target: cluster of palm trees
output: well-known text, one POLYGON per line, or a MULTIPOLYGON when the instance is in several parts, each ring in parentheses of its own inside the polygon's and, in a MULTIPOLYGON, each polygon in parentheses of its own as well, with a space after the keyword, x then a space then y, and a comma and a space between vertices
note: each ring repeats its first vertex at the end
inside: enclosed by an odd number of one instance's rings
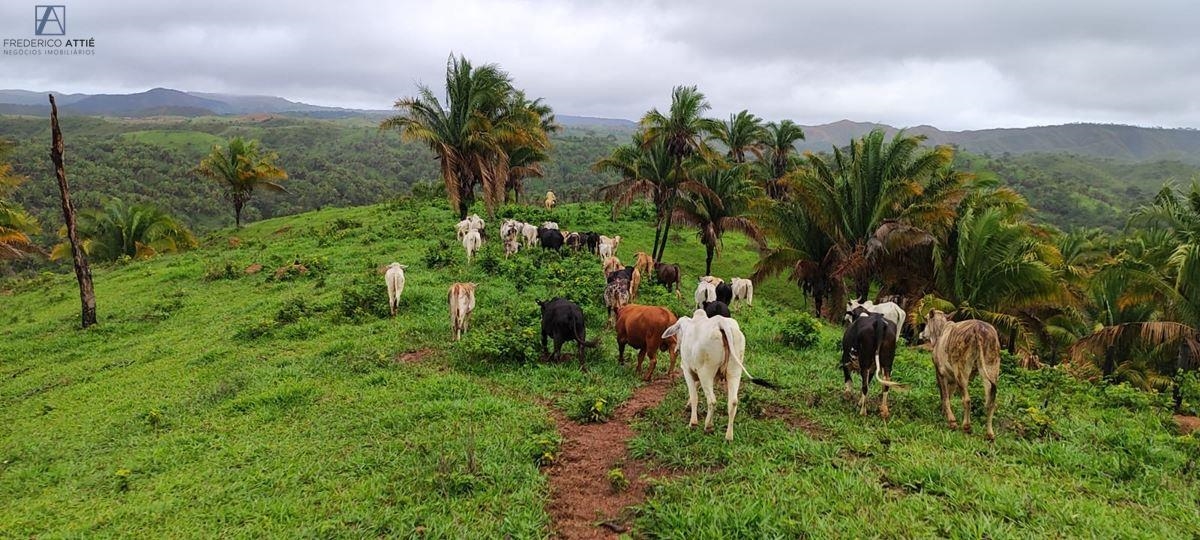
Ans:
POLYGON ((1094 370, 1097 375, 1147 388, 1167 387, 1177 369, 1194 369, 1200 346, 1200 187, 1165 188, 1152 204, 1135 212, 1124 235, 1109 238, 1095 231, 1061 232, 1036 222, 1030 204, 1014 190, 952 168, 954 148, 923 146, 924 137, 874 131, 828 153, 796 155, 795 143, 805 135, 793 121, 767 122, 744 110, 724 122, 704 117, 710 105, 696 87, 675 87, 669 111, 649 110, 632 139, 595 163, 595 170, 614 172, 620 179, 598 191, 618 212, 635 200, 648 197, 656 209, 655 260, 662 260, 672 222, 694 226, 707 251, 706 274, 726 230, 742 231, 761 248, 754 279, 784 274, 803 289, 818 315, 837 320, 848 298, 891 297, 912 313, 915 325, 932 309, 939 308, 958 319, 979 318, 997 327, 1007 348, 1027 364, 1068 362, 1094 370))
POLYGON ((447 62, 444 101, 427 86, 419 83, 416 96, 399 99, 394 105, 400 114, 381 122, 380 129, 398 129, 404 140, 425 143, 434 153, 440 164, 441 174, 451 206, 462 218, 476 199, 476 188, 481 190, 487 210, 491 213, 512 194, 517 201, 523 189, 522 182, 525 178, 543 176, 542 162, 547 160, 550 147, 549 135, 559 129, 551 109, 539 99, 530 100, 525 93, 514 86, 510 76, 494 64, 476 66, 464 57, 451 55, 447 62))
POLYGON ((25 178, 14 174, 11 165, 4 159, 10 148, 10 143, 0 139, 0 261, 16 259, 30 253, 37 253, 39 250, 28 235, 38 232, 40 228, 37 220, 19 205, 9 199, 12 192, 25 181, 25 178))

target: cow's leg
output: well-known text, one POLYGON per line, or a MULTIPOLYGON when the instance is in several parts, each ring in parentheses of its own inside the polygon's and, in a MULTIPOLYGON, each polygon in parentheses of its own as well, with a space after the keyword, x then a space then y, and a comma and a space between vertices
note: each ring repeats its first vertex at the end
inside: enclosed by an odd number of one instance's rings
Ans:
POLYGON ((547 346, 547 334, 543 331, 541 334, 541 354, 544 361, 548 353, 547 346))
POLYGON ((651 348, 648 343, 644 350, 639 352, 636 374, 641 374, 641 367, 644 358, 649 357, 646 374, 643 378, 646 382, 652 380, 654 371, 656 367, 657 348, 651 348))
POLYGON ((950 405, 951 388, 949 386, 948 378, 942 375, 940 371, 937 371, 937 381, 941 397, 943 413, 950 426, 951 429, 957 429, 957 421, 950 405))
MULTIPOLYGON (((620 365, 623 365, 625 360, 624 356, 627 343, 619 339, 617 340, 619 356, 618 357, 618 361, 620 365)), ((640 368, 640 356, 639 358, 639 370, 640 368)))
POLYGON ((554 349, 552 357, 552 361, 557 362, 561 361, 561 349, 565 340, 557 336, 554 339, 554 349))
POLYGON ((870 379, 871 381, 871 372, 868 368, 860 371, 861 385, 861 391, 859 403, 859 412, 860 416, 865 416, 867 413, 867 398, 870 379))
POLYGON ((961 387, 963 412, 962 413, 963 420, 962 424, 962 428, 965 433, 971 433, 970 406, 969 381, 964 381, 960 379, 958 383, 961 387))
POLYGON ((995 440, 995 434, 993 428, 993 416, 996 406, 996 395, 997 391, 996 382, 989 380, 986 374, 982 377, 985 391, 985 406, 987 417, 987 429, 986 434, 988 441, 995 440))
POLYGON ((725 438, 728 442, 733 440, 733 426, 739 402, 738 397, 740 386, 741 373, 739 369, 734 369, 737 373, 729 373, 727 377, 727 408, 728 420, 725 438))
POLYGON ((688 403, 690 407, 690 418, 689 427, 695 427, 698 423, 698 416, 697 412, 698 402, 698 394, 696 386, 695 374, 685 366, 683 370, 683 374, 688 392, 688 403))
POLYGON ((577 353, 579 364, 581 371, 586 372, 587 370, 585 359, 585 343, 580 339, 577 341, 578 345, 577 349, 577 353))
MULTIPOLYGON (((880 412, 881 418, 886 419, 890 416, 888 404, 889 389, 887 385, 882 385, 880 412)), ((880 375, 886 380, 890 381, 890 370, 885 368, 880 375)))
POLYGON ((842 368, 844 376, 844 396, 848 399, 851 395, 851 372, 848 366, 844 365, 843 364, 842 368))
POLYGON ((716 404, 716 399, 714 387, 715 373, 708 376, 701 374, 700 378, 700 382, 705 393, 707 406, 704 428, 706 432, 711 432, 713 428, 713 421, 714 411, 716 404))

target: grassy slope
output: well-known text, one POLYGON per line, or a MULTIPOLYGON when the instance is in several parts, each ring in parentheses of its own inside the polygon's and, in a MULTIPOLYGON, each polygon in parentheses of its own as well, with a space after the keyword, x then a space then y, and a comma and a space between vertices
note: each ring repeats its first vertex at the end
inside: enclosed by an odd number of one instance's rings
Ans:
MULTIPOLYGON (((236 233, 241 246, 230 249, 226 233, 213 235, 195 252, 96 270, 101 326, 76 331, 77 299, 70 276, 48 277, 0 297, 0 531, 15 535, 237 536, 328 536, 407 535, 419 530, 434 536, 544 536, 546 485, 533 457, 552 428, 544 403, 570 411, 598 396, 621 401, 637 385, 628 369, 617 366, 611 332, 602 331, 602 349, 588 358, 593 371, 582 375, 573 364, 483 364, 471 357, 498 336, 530 332, 536 298, 598 290, 599 264, 587 256, 558 260, 530 253, 488 275, 479 261, 468 268, 460 262, 434 272, 419 261, 436 239, 451 237, 451 220, 441 204, 336 209, 261 222, 236 233), (368 314, 352 320, 339 315, 343 291, 383 283, 375 268, 394 259, 410 265, 402 316, 391 321, 368 314), (444 293, 452 280, 481 283, 475 324, 463 343, 450 345, 444 293), (325 265, 321 274, 277 283, 263 275, 297 257, 325 265), (268 266, 264 274, 207 281, 204 275, 227 264, 238 270, 256 261, 268 266), (293 322, 277 313, 302 300, 308 315, 293 322), (396 362, 405 352, 431 351, 417 363, 396 362)), ((803 307, 795 288, 775 279, 758 287, 755 307, 737 314, 749 338, 749 368, 790 387, 780 393, 746 388, 733 442, 687 429, 682 385, 638 425, 634 453, 689 473, 661 485, 639 515, 640 530, 659 535, 738 533, 754 537, 792 537, 803 530, 845 536, 1030 536, 1190 536, 1200 532, 1196 441, 1171 435, 1165 413, 1145 405, 1143 395, 1086 388, 1052 372, 1003 376, 996 445, 943 429, 927 354, 909 349, 901 354, 895 376, 915 388, 894 396, 892 421, 859 418, 841 397, 834 329, 826 329, 821 346, 797 354, 772 341, 782 315, 803 307), (1018 435, 1037 430, 1029 405, 1047 412, 1055 423, 1046 437, 1018 435), (786 409, 822 427, 816 436, 774 417, 786 409)), ((565 227, 619 233, 623 255, 648 247, 654 231, 641 222, 608 223, 599 206, 562 208, 555 216, 565 227)), ((732 234, 714 272, 727 277, 746 274, 755 256, 732 234)), ((668 251, 668 259, 683 261, 687 284, 702 270, 703 250, 688 231, 668 251)), ((586 306, 592 338, 603 324, 603 309, 593 299, 586 306)), ((650 289, 643 299, 688 309, 667 294, 650 289)))

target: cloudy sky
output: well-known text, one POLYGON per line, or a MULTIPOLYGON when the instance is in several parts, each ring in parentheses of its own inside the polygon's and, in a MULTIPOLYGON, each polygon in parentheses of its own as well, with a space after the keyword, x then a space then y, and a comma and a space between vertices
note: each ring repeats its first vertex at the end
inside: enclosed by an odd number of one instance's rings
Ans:
MULTIPOLYGON (((1029 126, 1081 121, 1200 128, 1200 5, 1192 1, 1022 1, 973 2, 969 0, 799 2, 787 1, 469 1, 381 2, 304 0, 292 2, 206 0, 202 2, 60 0, 67 5, 68 38, 96 38, 96 55, 64 58, 0 56, 0 87, 90 93, 136 92, 159 86, 186 90, 276 95, 316 104, 381 109, 413 91, 416 82, 440 83, 449 52, 465 54, 472 62, 497 62, 531 95, 545 97, 558 113, 635 119, 651 106, 665 107, 674 84, 696 84, 708 96, 718 117, 745 108, 769 119, 790 118, 807 125, 846 118, 905 126, 931 124, 946 129, 1029 126)), ((0 8, 0 38, 33 38, 34 5, 53 2, 6 0, 0 8)))

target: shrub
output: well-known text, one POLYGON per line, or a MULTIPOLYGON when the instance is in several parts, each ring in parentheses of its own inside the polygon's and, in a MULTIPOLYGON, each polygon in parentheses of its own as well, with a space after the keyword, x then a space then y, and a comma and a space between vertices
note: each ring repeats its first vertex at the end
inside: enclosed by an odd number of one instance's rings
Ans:
POLYGON ((1125 382, 1117 384, 1107 385, 1103 387, 1103 396, 1105 404, 1115 407, 1122 407, 1134 411, 1143 410, 1150 407, 1152 403, 1152 393, 1141 391, 1131 386, 1125 382))
POLYGON ((206 281, 212 281, 228 279, 234 279, 238 277, 240 273, 232 261, 225 261, 207 266, 203 278, 206 281))
POLYGON ((423 255, 422 259, 427 268, 432 269, 446 268, 454 265, 456 261, 456 251, 449 241, 443 238, 438 240, 436 244, 430 246, 423 255))
POLYGON ((611 487, 614 492, 621 492, 626 490, 629 486, 629 481, 620 468, 615 468, 608 471, 607 476, 611 487))
POLYGON ((552 431, 548 431, 533 435, 528 441, 527 444, 529 454, 535 463, 540 466, 546 466, 552 464, 557 460, 560 446, 562 441, 560 436, 552 431))
POLYGON ((322 277, 329 266, 327 258, 323 257, 297 257, 287 261, 280 261, 276 263, 278 267, 274 272, 268 275, 267 280, 280 282, 289 281, 305 277, 322 277))
POLYGON ((611 396, 604 393, 599 389, 593 388, 582 392, 572 400, 567 410, 569 418, 579 423, 601 423, 610 419, 613 413, 614 406, 612 405, 615 401, 611 396))
POLYGON ((297 296, 286 300, 274 317, 276 322, 284 325, 296 322, 317 312, 315 306, 310 305, 305 298, 297 296))
POLYGON ((273 320, 261 320, 239 329, 234 333, 234 338, 240 341, 252 341, 267 336, 274 330, 276 325, 273 320))
POLYGON ((1182 412, 1193 415, 1200 414, 1200 372, 1194 371, 1180 373, 1177 379, 1178 389, 1180 400, 1179 407, 1182 412))
POLYGON ((487 332, 471 331, 465 334, 462 340, 457 343, 458 350, 465 361, 476 362, 490 362, 512 364, 529 364, 537 362, 540 356, 540 327, 535 320, 507 320, 498 326, 489 327, 487 332))
POLYGON ((798 349, 804 349, 817 344, 820 340, 820 324, 813 316, 806 313, 796 313, 783 318, 780 329, 779 340, 786 345, 798 349))
POLYGON ((1021 437, 1028 439, 1043 439, 1049 437, 1056 437, 1055 424, 1051 416, 1040 408, 1031 406, 1021 410, 1021 416, 1016 419, 1014 423, 1014 428, 1021 437))
POLYGON ((341 289, 341 296, 338 306, 340 316, 350 319, 357 320, 370 317, 381 318, 390 317, 390 311, 387 300, 387 286, 383 279, 375 276, 360 276, 341 289))

